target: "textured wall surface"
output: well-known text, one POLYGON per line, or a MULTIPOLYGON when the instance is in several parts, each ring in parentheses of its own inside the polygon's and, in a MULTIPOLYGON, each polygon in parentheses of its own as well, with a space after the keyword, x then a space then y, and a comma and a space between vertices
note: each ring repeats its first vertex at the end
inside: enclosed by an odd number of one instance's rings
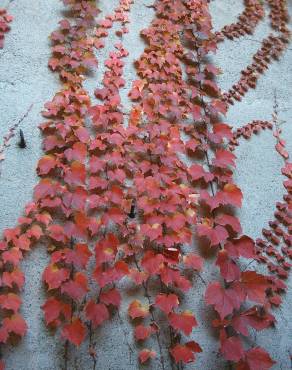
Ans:
MULTIPOLYGON (((48 70, 47 66, 50 50, 48 35, 57 27, 57 23, 62 17, 63 4, 58 0, 15 0, 10 3, 9 10, 14 17, 11 30, 6 37, 4 49, 0 51, 0 141, 14 123, 34 104, 27 117, 21 124, 28 146, 25 150, 18 149, 16 137, 12 139, 10 148, 5 152, 5 161, 1 164, 0 185, 0 230, 14 226, 26 203, 31 199, 33 187, 37 181, 35 170, 38 159, 41 155, 41 138, 37 126, 42 120, 40 113, 45 102, 51 99, 60 86, 57 77, 48 70)), ((273 216, 276 202, 281 200, 284 191, 281 173, 282 160, 274 149, 275 139, 271 133, 265 131, 247 141, 243 141, 235 153, 238 158, 235 180, 243 191, 245 201, 239 214, 245 233, 254 237, 260 236, 261 230, 273 216)), ((44 299, 41 275, 48 261, 48 257, 45 248, 39 244, 26 258, 22 264, 27 279, 22 297, 24 301, 22 312, 29 325, 28 335, 15 347, 2 350, 8 370, 47 370, 64 368, 63 346, 58 336, 52 336, 45 327, 40 307, 44 299)), ((274 92, 276 88, 279 106, 279 118, 284 121, 282 128, 288 151, 292 156, 292 44, 278 63, 274 62, 259 81, 256 90, 250 90, 240 103, 236 103, 229 109, 226 122, 238 127, 255 119, 266 120, 271 119, 274 92)), ((95 332, 95 337, 98 360, 97 370, 126 370, 137 369, 137 349, 133 339, 132 328, 127 316, 128 303, 133 295, 142 293, 125 286, 124 302, 119 314, 95 332)), ((257 26, 255 34, 233 41, 225 41, 220 45, 213 62, 224 71, 219 79, 220 88, 227 91, 239 78, 241 69, 249 64, 261 41, 270 31, 268 17, 257 26)), ((198 356, 196 364, 184 367, 188 369, 227 369, 226 364, 217 357, 218 341, 210 323, 211 311, 203 302, 204 282, 198 278, 192 291, 185 301, 185 305, 193 310, 200 325, 193 333, 193 338, 201 343, 204 352, 198 356)), ((277 362, 275 369, 291 369, 289 350, 292 350, 292 326, 291 292, 283 298, 283 305, 275 313, 278 322, 276 328, 253 334, 253 341, 267 348, 277 362)), ((139 57, 145 46, 139 35, 141 29, 147 27, 153 16, 153 10, 145 6, 151 4, 152 0, 135 0, 130 16, 129 34, 124 37, 123 43, 130 54, 126 61, 124 74, 126 85, 122 92, 122 100, 125 110, 129 110, 128 90, 136 77, 133 61, 139 57)), ((215 30, 234 21, 243 8, 241 0, 213 0, 210 4, 215 30)), ((101 84, 104 62, 117 39, 113 28, 104 48, 98 54, 100 69, 86 81, 85 85, 91 92, 101 84)), ((79 351, 70 347, 68 369, 85 370, 94 368, 83 344, 79 351)), ((118 4, 117 0, 100 1, 100 7, 106 15, 118 4)), ((217 275, 216 271, 205 268, 202 277, 207 283, 217 275)), ((160 369, 159 361, 154 360, 149 368, 160 369)), ((0 7, 8 5, 8 1, 0 0, 0 7)), ((171 368, 165 355, 167 370, 171 368)), ((153 341, 153 349, 158 346, 153 341)), ((289 2, 292 15, 292 2, 289 2)))

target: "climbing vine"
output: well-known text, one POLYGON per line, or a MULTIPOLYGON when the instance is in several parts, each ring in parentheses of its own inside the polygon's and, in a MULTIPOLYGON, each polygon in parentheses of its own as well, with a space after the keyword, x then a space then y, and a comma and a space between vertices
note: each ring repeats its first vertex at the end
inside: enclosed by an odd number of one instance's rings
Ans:
MULTIPOLYGON (((12 338, 25 336, 27 325, 20 312, 22 300, 21 293, 25 278, 20 262, 33 246, 46 246, 50 259, 43 272, 42 278, 47 297, 42 306, 46 325, 57 334, 64 347, 64 366, 67 370, 71 351, 87 340, 87 353, 94 369, 99 368, 98 348, 94 339, 95 330, 118 311, 123 301, 124 290, 121 281, 126 281, 135 287, 136 296, 132 297, 127 309, 138 351, 138 359, 142 365, 156 358, 161 369, 178 368, 195 361, 205 347, 191 337, 200 324, 195 311, 185 303, 186 296, 195 297, 197 276, 206 284, 203 300, 214 309, 212 325, 217 330, 220 353, 233 369, 270 369, 275 362, 265 348, 250 345, 250 328, 261 331, 275 324, 272 308, 281 304, 281 294, 288 288, 282 280, 288 277, 291 255, 291 226, 292 168, 281 132, 276 98, 272 121, 256 120, 237 129, 223 122, 230 105, 240 100, 268 68, 273 59, 279 59, 289 44, 288 14, 286 0, 266 0, 273 33, 263 40, 250 65, 243 69, 239 81, 223 93, 215 80, 221 72, 211 61, 219 43, 253 33, 264 16, 264 3, 257 0, 244 0, 245 9, 236 22, 225 26, 218 32, 212 32, 212 21, 207 0, 156 0, 153 5, 154 20, 140 33, 146 43, 145 50, 135 63, 137 75, 128 93, 131 109, 125 112, 121 91, 126 85, 124 67, 129 55, 123 44, 123 36, 129 32, 130 12, 136 0, 121 0, 111 14, 101 16, 96 0, 62 0, 68 11, 51 36, 51 56, 48 62, 50 70, 59 75, 61 88, 50 101, 45 103, 42 113, 44 120, 39 126, 42 133, 44 154, 38 162, 37 170, 40 180, 34 189, 33 201, 28 204, 16 227, 4 230, 0 248, 1 289, 0 294, 1 319, 0 343, 8 344, 12 338), (243 195, 233 176, 236 165, 236 150, 242 138, 251 139, 266 128, 272 131, 276 141, 275 150, 284 160, 282 171, 286 193, 282 201, 276 204, 275 218, 255 241, 244 233, 236 212, 242 205, 243 195), (100 71, 95 51, 104 48, 112 26, 119 40, 105 58, 102 85, 90 91, 85 83, 91 73, 100 71), (209 265, 217 278, 206 283, 200 274, 209 265), (255 267, 258 263, 266 266, 266 273, 259 273, 255 267), (213 263, 203 257, 208 254, 213 255, 213 263)), ((12 18, 0 8, 0 49, 12 18)))
POLYGON ((4 44, 5 34, 10 31, 10 27, 9 23, 11 23, 13 19, 13 17, 9 14, 8 13, 6 9, 2 8, 0 8, 0 48, 1 50, 4 46, 4 44))

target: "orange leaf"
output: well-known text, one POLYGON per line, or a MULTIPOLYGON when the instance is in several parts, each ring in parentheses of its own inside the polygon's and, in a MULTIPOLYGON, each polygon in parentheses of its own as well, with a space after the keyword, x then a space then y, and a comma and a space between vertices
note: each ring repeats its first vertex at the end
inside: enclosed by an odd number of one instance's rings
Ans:
POLYGON ((144 318, 148 316, 149 314, 149 305, 142 305, 142 303, 138 300, 134 300, 129 306, 128 310, 129 316, 133 319, 138 318, 136 317, 143 318, 144 318))

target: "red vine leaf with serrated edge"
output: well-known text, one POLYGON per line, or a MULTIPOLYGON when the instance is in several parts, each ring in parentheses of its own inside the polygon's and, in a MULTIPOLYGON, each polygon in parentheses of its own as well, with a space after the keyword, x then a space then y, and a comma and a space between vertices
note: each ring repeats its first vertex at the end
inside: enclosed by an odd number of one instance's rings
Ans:
POLYGON ((222 287, 219 282, 215 282, 208 285, 205 295, 205 299, 207 304, 215 305, 214 306, 215 309, 223 320, 227 315, 232 313, 234 309, 238 309, 243 301, 245 297, 244 293, 239 285, 232 286, 226 289, 222 287))
POLYGON ((75 345, 80 346, 83 341, 84 341, 86 332, 85 326, 84 326, 79 318, 73 318, 72 323, 71 323, 64 325, 62 332, 62 337, 69 341, 75 345))
POLYGON ((185 335, 190 335, 194 327, 197 326, 197 322, 193 314, 189 311, 186 311, 182 313, 175 313, 173 312, 169 314, 168 318, 171 325, 174 329, 182 331, 185 335))
POLYGON ((266 351, 259 347, 255 347, 247 351, 245 355, 245 360, 240 362, 236 367, 237 370, 244 370, 248 369, 257 370, 267 370, 271 368, 276 362, 272 360, 270 356, 266 351))
POLYGON ((181 362, 186 364, 189 363, 193 362, 195 359, 195 353, 203 352, 201 348, 196 342, 192 341, 183 345, 179 344, 178 344, 169 350, 174 359, 176 363, 177 363, 181 362))
POLYGON ((148 316, 149 314, 149 305, 145 304, 144 306, 139 300, 134 300, 129 306, 128 311, 129 315, 132 319, 139 318, 144 318, 148 316))
POLYGON ((179 305, 179 301, 178 297, 174 294, 169 294, 169 295, 160 293, 162 294, 157 295, 155 301, 155 305, 161 309, 164 313, 169 314, 175 308, 179 305))

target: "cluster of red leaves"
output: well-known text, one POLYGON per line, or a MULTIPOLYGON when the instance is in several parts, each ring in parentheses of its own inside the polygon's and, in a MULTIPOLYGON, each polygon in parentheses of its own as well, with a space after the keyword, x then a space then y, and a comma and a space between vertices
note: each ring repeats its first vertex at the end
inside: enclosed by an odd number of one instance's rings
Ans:
POLYGON ((267 277, 250 270, 240 271, 239 259, 246 258, 252 259, 256 258, 256 250, 253 240, 244 235, 240 237, 241 229, 239 220, 227 211, 226 205, 236 207, 241 207, 242 195, 240 190, 233 182, 232 175, 236 157, 228 150, 224 149, 224 143, 232 138, 231 128, 227 124, 218 123, 218 114, 226 114, 227 107, 220 99, 220 91, 213 78, 220 72, 207 62, 207 56, 216 50, 216 45, 206 13, 199 27, 197 22, 190 23, 186 28, 184 36, 188 45, 192 45, 192 51, 187 53, 185 60, 187 64, 186 72, 189 76, 189 83, 192 88, 191 101, 193 105, 192 110, 195 125, 185 125, 185 133, 191 136, 191 146, 187 147, 193 155, 200 154, 207 159, 204 167, 196 164, 190 167, 190 173, 196 185, 202 187, 199 198, 199 204, 207 205, 210 210, 207 214, 205 208, 197 207, 198 224, 196 228, 198 235, 207 239, 210 247, 219 249, 216 264, 219 268, 224 283, 217 281, 210 284, 206 292, 206 302, 213 305, 221 320, 215 320, 213 325, 220 329, 221 354, 228 360, 236 363, 236 368, 242 369, 270 368, 274 363, 267 352, 261 348, 253 349, 244 349, 242 337, 249 335, 246 325, 244 330, 237 325, 248 315, 250 322, 257 321, 258 325, 250 324, 254 329, 261 330, 273 324, 274 318, 269 312, 268 290, 272 284, 267 277), (250 354, 255 355, 257 363, 250 359, 250 354), (250 308, 245 309, 247 301, 250 308), (257 305, 250 306, 251 301, 257 305), (200 28, 200 32, 195 31, 200 28))
POLYGON ((43 116, 48 120, 41 124, 40 128, 44 136, 43 143, 45 154, 39 161, 37 169, 39 176, 44 177, 34 189, 34 199, 40 209, 44 209, 51 214, 52 222, 46 230, 49 246, 48 250, 51 254, 50 262, 43 273, 43 280, 46 285, 49 296, 42 308, 44 312, 46 324, 55 329, 61 328, 61 337, 78 346, 84 341, 87 330, 84 322, 93 318, 95 307, 89 304, 84 304, 85 298, 89 290, 87 266, 92 253, 88 245, 89 236, 93 237, 97 233, 98 226, 96 218, 89 216, 87 202, 88 196, 87 173, 87 160, 90 135, 85 123, 90 106, 90 100, 88 94, 82 87, 83 80, 88 68, 98 66, 93 51, 93 42, 88 36, 88 32, 94 25, 94 18, 99 12, 94 1, 65 0, 63 4, 69 5, 75 20, 71 23, 65 19, 59 22, 60 28, 51 34, 52 46, 52 57, 49 62, 49 66, 52 70, 57 71, 64 84, 62 89, 54 97, 51 102, 46 102, 43 116))
MULTIPOLYGON (((76 24, 70 25, 66 19, 60 22, 60 30, 53 32, 53 69, 58 71, 61 79, 70 84, 70 88, 62 91, 56 95, 52 102, 46 104, 44 116, 51 119, 40 126, 45 135, 44 147, 47 154, 39 161, 38 170, 40 175, 46 176, 44 192, 42 184, 35 192, 41 193, 38 199, 43 207, 49 207, 54 214, 62 215, 65 222, 53 224, 49 229, 49 237, 54 245, 50 247, 51 254, 51 262, 44 272, 43 278, 52 294, 43 306, 47 324, 56 327, 62 326, 62 335, 65 339, 78 346, 84 341, 86 334, 85 322, 89 323, 90 332, 109 318, 109 306, 118 307, 121 299, 120 294, 112 285, 128 273, 128 266, 122 261, 117 261, 120 242, 115 234, 107 232, 112 225, 120 226, 124 224, 132 202, 124 200, 123 187, 126 177, 121 165, 124 163, 122 144, 125 133, 122 125, 123 115, 119 110, 120 103, 119 90, 125 84, 122 78, 123 58, 128 55, 120 42, 116 46, 117 52, 112 52, 105 64, 108 69, 105 73, 103 81, 104 88, 95 91, 95 95, 104 101, 103 105, 91 106, 87 93, 79 86, 88 67, 97 67, 92 47, 96 47, 97 36, 92 38, 88 37, 88 31, 94 24, 93 19, 99 12, 93 1, 83 1, 81 8, 78 1, 71 1, 70 5, 75 14, 76 24), (95 248, 95 256, 96 266, 92 276, 100 288, 99 295, 86 300, 91 274, 87 269, 87 264, 92 252, 87 244, 96 236, 101 237, 95 248), (91 117, 96 134, 93 138, 85 124, 85 119, 91 117), (47 179, 48 174, 53 180, 47 179)), ((121 0, 113 18, 124 25, 127 21, 126 13, 132 1, 121 0)), ((99 21, 99 26, 109 28, 109 15, 103 21, 99 21)), ((95 358, 94 349, 89 353, 95 358)), ((52 69, 52 58, 49 65, 52 69)))
MULTIPOLYGON (((275 148, 284 160, 285 163, 282 169, 282 174, 289 179, 282 182, 287 192, 283 197, 283 202, 276 202, 277 211, 274 214, 275 218, 269 222, 269 229, 264 228, 262 231, 263 238, 256 238, 255 261, 261 264, 265 264, 272 275, 268 278, 269 284, 269 288, 267 294, 269 305, 280 306, 282 302, 281 294, 287 290, 287 286, 282 280, 288 278, 290 269, 292 265, 290 261, 292 258, 291 248, 292 242, 292 198, 292 166, 289 160, 289 155, 286 149, 285 141, 281 137, 281 131, 278 127, 277 120, 277 110, 273 115, 273 122, 263 121, 254 121, 240 128, 235 131, 232 138, 229 143, 229 147, 233 150, 239 145, 238 140, 241 137, 248 139, 254 132, 258 133, 262 129, 268 128, 271 129, 275 128, 274 133, 276 140, 275 148)), ((273 322, 274 320, 272 316, 266 318, 273 322)), ((266 315, 266 311, 261 311, 261 315, 266 315)), ((275 103, 275 110, 279 106, 275 103)))
POLYGON ((129 32, 126 25, 129 21, 127 13, 130 11, 131 4, 133 4, 133 0, 120 0, 118 6, 114 9, 113 13, 108 15, 103 19, 98 22, 94 36, 94 46, 98 49, 102 49, 105 45, 103 39, 108 36, 108 30, 112 27, 114 23, 120 23, 121 27, 116 31, 116 35, 120 37, 129 32))
POLYGON ((19 312, 22 301, 18 294, 24 283, 24 277, 23 273, 20 269, 20 262, 22 261, 24 253, 30 250, 33 244, 39 241, 51 220, 50 215, 37 209, 36 204, 32 203, 26 207, 25 216, 19 219, 18 226, 12 229, 5 229, 3 233, 3 239, 0 243, 1 258, 0 256, 1 278, 0 282, 1 288, 0 300, 1 314, 0 343, 6 343, 11 337, 16 336, 20 337, 24 335, 28 327, 19 312))
MULTIPOLYGON (((147 115, 147 122, 142 128, 152 127, 151 133, 143 134, 155 148, 158 136, 160 147, 162 140, 159 131, 155 127, 159 124, 167 134, 167 121, 177 128, 179 121, 191 114, 197 125, 186 124, 181 126, 190 138, 185 145, 180 144, 176 135, 175 153, 171 154, 173 135, 169 136, 167 148, 151 160, 160 165, 156 158, 160 158, 160 163, 166 163, 163 158, 165 154, 170 158, 179 152, 183 154, 203 154, 209 159, 208 152, 215 146, 213 163, 208 162, 208 170, 195 163, 188 169, 180 162, 179 167, 187 172, 187 178, 181 175, 180 179, 189 180, 183 184, 185 191, 196 185, 204 186, 189 193, 189 203, 195 207, 191 212, 197 213, 195 221, 198 235, 206 237, 212 247, 220 246, 217 261, 221 274, 228 287, 224 287, 218 282, 212 283, 208 288, 206 296, 207 303, 214 305, 222 320, 229 320, 227 324, 220 322, 221 341, 224 345, 223 355, 228 359, 238 363, 238 367, 247 364, 250 350, 244 350, 239 334, 248 335, 247 331, 226 337, 234 325, 233 317, 240 319, 247 313, 240 307, 248 300, 264 305, 266 300, 266 291, 269 287, 269 282, 265 277, 253 271, 241 272, 237 261, 239 257, 256 258, 254 242, 247 237, 235 238, 241 231, 240 223, 236 218, 224 210, 224 205, 240 206, 242 198, 241 190, 233 183, 231 169, 235 164, 235 156, 223 147, 225 139, 230 139, 232 135, 230 126, 218 122, 218 113, 226 113, 226 105, 220 101, 220 91, 212 78, 219 73, 218 69, 209 64, 204 64, 205 57, 216 49, 215 38, 211 31, 210 16, 205 2, 180 3, 172 4, 168 1, 156 3, 157 20, 143 33, 150 45, 136 64, 141 80, 134 83, 130 96, 135 100, 142 100, 137 109, 147 115), (198 200, 210 207, 208 217, 202 218, 198 200), (186 63, 186 72, 190 76, 187 82, 183 81, 179 61, 186 63), (231 355, 233 340, 241 349, 241 357, 236 357, 231 355), (211 194, 205 189, 210 183, 213 188, 216 180, 217 191, 211 194), (217 295, 209 293, 213 288, 219 294, 216 302, 211 299, 217 295), (187 51, 183 44, 195 45, 194 49, 187 51), (230 297, 226 312, 225 307, 226 297, 230 297), (207 102, 203 100, 207 95, 211 99, 207 102), (178 35, 178 31, 183 35, 181 41, 178 35), (161 28, 163 28, 163 37, 161 37, 161 28)), ((167 237, 170 233, 169 226, 164 220, 163 209, 155 207, 155 203, 146 210, 144 201, 143 208, 138 211, 141 216, 151 212, 152 227, 141 225, 146 236, 152 244, 148 244, 144 257, 137 255, 139 274, 145 270, 153 276, 160 275, 163 291, 156 297, 154 307, 158 306, 167 316, 172 329, 179 329, 185 334, 189 334, 193 326, 187 323, 185 314, 181 324, 172 320, 172 316, 177 319, 183 314, 172 314, 179 303, 178 296, 169 289, 169 276, 167 281, 161 269, 165 269, 167 261, 163 255, 166 245, 172 248, 172 267, 182 252, 179 246, 183 243, 189 243, 190 239, 176 240, 172 232, 171 245, 167 237), (152 212, 157 212, 155 219, 152 212)), ((169 350, 176 362, 189 362, 195 359, 190 342, 180 344, 177 337, 173 337, 175 345, 169 350)), ((151 313, 153 321, 153 312, 149 310, 149 303, 145 307, 140 301, 134 301, 128 311, 132 318, 147 318, 151 313)), ((267 318, 261 325, 262 329, 272 324, 274 318, 267 314, 267 318)), ((152 334, 151 325, 143 328, 142 338, 152 334)), ((272 362, 265 350, 258 349, 263 355, 262 361, 272 362)), ((253 306, 255 318, 261 321, 257 306, 253 306)), ((183 211, 172 207, 167 213, 175 211, 177 215, 183 211)), ((158 195, 163 191, 163 182, 161 177, 158 195)), ((156 189, 151 187, 151 197, 155 195, 156 189)), ((150 188, 143 186, 143 195, 150 188)), ((139 192, 136 197, 140 206, 139 192)), ((193 321, 195 326, 195 318, 190 314, 193 321)), ((168 169, 172 162, 168 161, 168 169)), ((182 204, 182 198, 177 206, 182 204)))
POLYGON ((263 237, 256 240, 257 248, 258 262, 266 264, 269 270, 273 275, 270 281, 273 283, 269 293, 269 299, 270 303, 276 306, 280 305, 282 301, 280 294, 288 288, 285 283, 278 279, 287 279, 291 266, 292 252, 291 254, 292 238, 292 165, 289 161, 289 155, 285 148, 285 141, 280 137, 281 131, 276 127, 274 134, 277 141, 275 148, 277 152, 281 155, 284 160, 284 166, 282 169, 282 174, 287 178, 283 183, 284 186, 287 192, 283 197, 283 202, 277 202, 276 205, 277 209, 274 214, 275 218, 269 222, 269 228, 264 228, 262 231, 263 237))
MULTIPOLYGON (((222 95, 222 99, 225 103, 233 105, 235 100, 240 101, 247 91, 251 88, 255 89, 258 80, 261 74, 269 68, 269 64, 274 60, 278 60, 285 50, 290 39, 290 32, 287 26, 289 19, 287 8, 287 0, 268 0, 270 7, 269 17, 271 18, 271 24, 273 29, 279 33, 278 35, 270 34, 267 38, 263 40, 261 46, 253 57, 253 62, 243 70, 241 72, 241 76, 238 82, 232 86, 229 90, 222 95)), ((239 30, 236 36, 245 34, 244 27, 245 22, 239 26, 239 30)), ((255 12, 251 11, 249 18, 254 20, 255 12)), ((219 34, 219 40, 223 41, 223 37, 220 38, 220 32, 219 34)), ((256 19, 259 21, 260 17, 256 19)))
MULTIPOLYGON (((121 186, 126 177, 120 165, 122 160, 117 151, 125 132, 122 126, 123 116, 119 111, 120 99, 117 90, 125 84, 121 77, 123 64, 121 60, 127 53, 120 43, 116 45, 117 53, 111 53, 105 65, 110 69, 105 74, 103 95, 104 105, 91 107, 88 93, 81 87, 88 68, 98 66, 93 51, 95 39, 88 36, 91 28, 95 25, 95 17, 99 12, 94 1, 63 0, 65 5, 70 5, 70 13, 74 19, 71 24, 67 19, 60 21, 60 28, 51 35, 53 55, 49 62, 49 67, 58 73, 64 85, 51 101, 46 103, 43 115, 48 120, 39 126, 44 136, 43 145, 45 154, 39 161, 37 169, 39 176, 44 177, 34 189, 34 203, 28 206, 25 217, 19 223, 23 228, 18 227, 12 230, 5 230, 2 245, 2 286, 21 288, 24 280, 23 275, 17 267, 22 257, 22 250, 29 250, 31 241, 37 240, 44 234, 38 223, 45 223, 46 228, 45 233, 50 244, 48 250, 51 254, 51 259, 42 276, 50 295, 42 307, 44 311, 46 324, 55 329, 60 328, 62 337, 78 346, 84 341, 86 334, 86 322, 90 323, 90 329, 99 325, 110 316, 107 307, 119 305, 121 299, 117 289, 104 287, 118 280, 127 273, 127 266, 120 261, 110 266, 117 252, 118 240, 115 235, 110 233, 96 245, 96 268, 93 274, 101 289, 96 299, 85 301, 89 288, 87 265, 92 254, 88 242, 101 231, 104 236, 107 227, 112 227, 112 223, 122 225, 131 207, 131 201, 124 201, 121 186), (104 133, 100 133, 95 137, 91 137, 84 120, 91 116, 97 130, 104 128, 104 133), (96 217, 96 213, 104 213, 103 217, 96 217), (20 248, 18 238, 25 245, 20 248), (106 126, 111 123, 112 128, 106 126), (118 207, 122 207, 122 213, 118 207)), ((21 301, 16 295, 17 305, 2 305, 6 315, 2 325, 2 342, 6 342, 10 334, 24 334, 25 328, 21 331, 19 310, 21 301), (10 329, 9 319, 15 319, 20 329, 10 329)), ((115 12, 115 19, 121 22, 123 28, 127 20, 126 12, 133 1, 121 0, 115 12)), ((24 321, 22 328, 26 327, 24 321)))
POLYGON ((0 48, 1 50, 4 46, 4 38, 6 33, 9 32, 10 28, 9 24, 13 19, 13 17, 7 13, 7 10, 3 8, 0 8, 0 48))
MULTIPOLYGON (((125 147, 127 141, 131 141, 132 133, 128 134, 123 126, 124 118, 123 114, 120 110, 121 104, 120 89, 126 84, 122 77, 124 64, 123 60, 128 54, 121 43, 116 43, 115 47, 117 51, 110 53, 108 58, 105 62, 106 70, 102 81, 103 87, 95 90, 95 95, 102 103, 91 107, 89 111, 96 132, 89 145, 89 187, 90 195, 88 199, 90 211, 97 213, 97 231, 101 231, 100 239, 95 247, 95 268, 93 274, 93 278, 96 282, 100 290, 96 301, 90 300, 86 306, 88 318, 94 328, 109 318, 109 306, 118 308, 121 301, 121 296, 115 285, 121 279, 131 273, 128 266, 124 259, 123 249, 127 246, 122 243, 125 235, 127 235, 127 224, 132 202, 131 195, 127 193, 127 179, 129 171, 125 147)), ((107 15, 106 20, 121 22, 121 29, 128 22, 126 13, 130 11, 130 7, 133 1, 121 0, 112 17, 107 15)), ((103 27, 109 28, 113 25, 101 21, 97 32, 103 27)), ((123 32, 117 34, 122 37, 123 32)))
POLYGON ((238 38, 247 34, 252 35, 257 25, 264 16, 264 9, 263 4, 261 0, 244 0, 244 5, 245 9, 238 17, 238 21, 229 25, 225 25, 221 30, 215 33, 218 42, 223 41, 225 37, 231 40, 238 38))
POLYGON ((229 141, 229 150, 234 151, 235 149, 239 144, 239 139, 242 138, 247 139, 251 138, 254 134, 258 134, 263 130, 267 129, 272 130, 273 126, 272 122, 266 121, 255 120, 239 128, 234 131, 232 137, 229 141))
POLYGON ((287 25, 289 21, 289 15, 287 5, 287 0, 267 0, 271 10, 269 14, 270 19, 272 28, 282 33, 289 35, 289 31, 287 27, 287 25))
MULTIPOLYGON (((82 74, 85 73, 88 68, 97 66, 97 62, 93 53, 93 42, 87 35, 87 29, 93 25, 94 18, 99 12, 95 5, 95 1, 82 1, 82 6, 80 6, 79 2, 64 0, 64 4, 71 6, 72 14, 75 18, 81 21, 72 26, 66 18, 59 22, 60 28, 53 32, 50 37, 53 44, 52 51, 52 56, 49 61, 48 65, 53 71, 57 71, 62 81, 77 85, 82 82, 82 74)), ((46 107, 48 110, 47 117, 49 114, 51 109, 46 107)))
POLYGON ((257 82, 259 78, 269 66, 273 59, 277 61, 287 47, 288 40, 289 40, 288 36, 283 34, 280 36, 275 36, 272 34, 263 40, 261 48, 257 51, 253 57, 253 63, 241 71, 241 76, 238 82, 231 87, 228 92, 225 92, 222 96, 222 100, 230 104, 234 104, 234 100, 241 101, 241 98, 245 95, 247 91, 251 88, 255 89, 257 82))
MULTIPOLYGON (((200 270, 202 266, 202 259, 194 253, 184 254, 182 244, 191 242, 192 233, 190 227, 196 222, 195 211, 195 203, 192 199, 193 191, 188 181, 187 166, 179 159, 179 153, 185 152, 177 121, 182 118, 187 107, 187 93, 184 89, 180 61, 183 51, 178 34, 184 27, 184 23, 191 13, 191 8, 182 2, 164 1, 155 2, 156 18, 147 29, 143 30, 141 34, 149 43, 136 65, 140 80, 134 81, 129 97, 136 103, 130 113, 128 130, 136 131, 135 141, 128 147, 129 158, 133 158, 135 165, 133 176, 135 210, 140 222, 135 234, 129 235, 128 244, 132 249, 136 268, 131 268, 131 276, 135 283, 143 286, 148 300, 145 304, 136 299, 129 305, 129 315, 134 320, 139 319, 135 327, 135 338, 139 341, 144 341, 154 334, 160 343, 161 332, 159 325, 168 326, 170 331, 170 354, 177 363, 194 361, 196 353, 201 351, 200 346, 193 341, 188 341, 183 344, 179 341, 180 334, 189 335, 197 324, 195 317, 191 312, 180 309, 179 293, 188 291, 191 287, 191 280, 184 275, 184 270, 200 270), (157 287, 152 300, 148 288, 151 282, 156 282, 157 287), (158 321, 162 314, 166 319, 158 321), (138 247, 142 241, 143 248, 138 247)), ((140 354, 140 361, 143 362, 154 356, 154 350, 144 349, 140 354)), ((202 2, 205 11, 206 4, 202 2)))

